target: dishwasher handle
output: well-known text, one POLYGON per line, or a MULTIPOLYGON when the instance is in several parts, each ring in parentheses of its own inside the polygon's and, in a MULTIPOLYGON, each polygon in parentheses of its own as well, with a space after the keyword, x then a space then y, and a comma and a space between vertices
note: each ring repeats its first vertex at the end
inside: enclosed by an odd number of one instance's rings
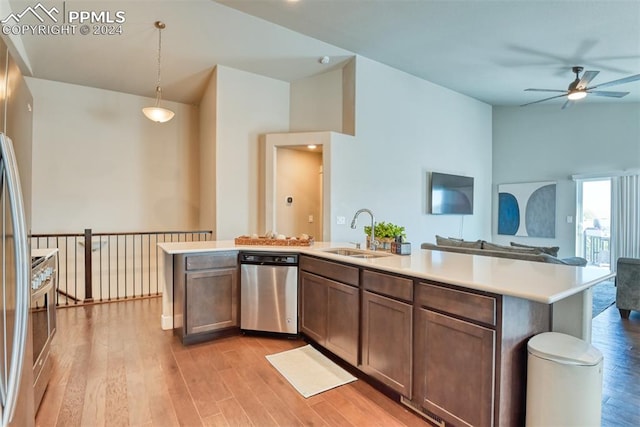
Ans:
POLYGON ((267 265, 281 265, 298 266, 298 256, 294 254, 275 254, 253 253, 242 253, 240 257, 240 264, 267 265))

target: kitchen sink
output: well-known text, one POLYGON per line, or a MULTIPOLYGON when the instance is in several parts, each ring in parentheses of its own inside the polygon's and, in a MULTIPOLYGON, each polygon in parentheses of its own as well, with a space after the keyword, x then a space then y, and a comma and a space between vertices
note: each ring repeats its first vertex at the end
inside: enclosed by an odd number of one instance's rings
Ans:
POLYGON ((333 248, 331 249, 323 250, 323 252, 344 256, 352 257, 353 258, 368 259, 384 257, 390 256, 392 254, 387 253, 371 251, 361 250, 349 248, 333 248))

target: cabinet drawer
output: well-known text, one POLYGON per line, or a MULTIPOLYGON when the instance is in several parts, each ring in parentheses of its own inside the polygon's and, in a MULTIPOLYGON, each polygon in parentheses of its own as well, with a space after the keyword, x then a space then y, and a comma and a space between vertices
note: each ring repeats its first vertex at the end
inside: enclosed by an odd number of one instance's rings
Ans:
POLYGON ((237 266, 237 257, 238 253, 234 251, 230 252, 223 252, 194 255, 186 255, 186 270, 199 270, 216 268, 235 267, 237 266))
POLYGON ((364 289, 367 290, 384 295, 408 301, 413 301, 413 281, 409 279, 394 276, 366 270, 362 273, 362 278, 364 289))
POLYGON ((300 268, 303 270, 314 273, 321 276, 354 286, 358 286, 358 268, 337 263, 304 256, 300 258, 300 268))
POLYGON ((496 299, 492 297, 475 294, 424 283, 420 283, 417 287, 416 294, 416 302, 421 306, 430 308, 494 326, 496 325, 496 299))

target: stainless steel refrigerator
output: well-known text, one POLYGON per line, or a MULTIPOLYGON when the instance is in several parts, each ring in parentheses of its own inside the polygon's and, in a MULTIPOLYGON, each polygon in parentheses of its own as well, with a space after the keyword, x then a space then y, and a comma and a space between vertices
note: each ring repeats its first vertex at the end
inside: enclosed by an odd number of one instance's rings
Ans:
POLYGON ((0 378, 1 426, 28 426, 34 424, 34 415, 32 365, 32 346, 29 328, 30 281, 30 251, 27 239, 27 228, 19 174, 12 141, 0 132, 0 235, 0 324, 0 378))

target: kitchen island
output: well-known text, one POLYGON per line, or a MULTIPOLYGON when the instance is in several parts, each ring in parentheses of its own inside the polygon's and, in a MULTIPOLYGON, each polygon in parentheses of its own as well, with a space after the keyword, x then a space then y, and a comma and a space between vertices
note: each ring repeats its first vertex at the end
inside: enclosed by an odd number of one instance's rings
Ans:
POLYGON ((198 304, 219 294, 221 300, 211 305, 211 310, 219 309, 223 315, 211 317, 197 326, 196 332, 221 326, 223 331, 238 332, 236 301, 239 293, 234 274, 238 267, 229 264, 243 251, 299 253, 299 322, 301 334, 308 340, 337 357, 406 405, 437 424, 487 426, 524 424, 526 375, 526 343, 531 336, 551 330, 570 334, 589 341, 591 333, 591 287, 614 276, 609 270, 592 267, 579 267, 429 250, 418 250, 410 255, 371 256, 370 252, 351 253, 337 248, 350 248, 344 243, 318 242, 310 247, 236 246, 233 241, 204 242, 162 243, 158 245, 165 253, 161 261, 164 278, 162 328, 178 330, 183 326, 182 312, 174 312, 174 307, 188 311, 189 302, 174 304, 187 294, 183 288, 191 286, 198 304))
POLYGON ((311 247, 293 246, 238 246, 232 241, 200 241, 196 242, 174 242, 157 244, 162 250, 160 279, 163 298, 162 328, 166 330, 173 329, 173 255, 230 251, 252 251, 287 252, 305 254, 345 263, 453 285, 474 290, 488 292, 553 305, 552 330, 569 334, 590 341, 591 331, 591 307, 592 301, 591 288, 600 282, 611 279, 614 275, 609 269, 595 267, 579 267, 447 252, 417 249, 410 255, 393 255, 386 257, 363 259, 334 254, 325 251, 335 248, 354 246, 345 243, 327 242, 317 242, 311 247))

